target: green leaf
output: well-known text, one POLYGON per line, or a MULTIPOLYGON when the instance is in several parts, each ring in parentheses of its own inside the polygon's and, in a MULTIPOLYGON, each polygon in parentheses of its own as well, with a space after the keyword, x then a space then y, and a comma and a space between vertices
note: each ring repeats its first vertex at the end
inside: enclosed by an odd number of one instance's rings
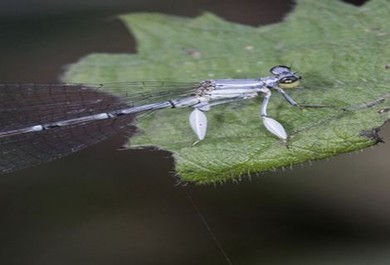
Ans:
POLYGON ((390 2, 386 0, 372 0, 360 8, 334 0, 330 1, 300 0, 294 10, 283 22, 259 28, 227 22, 209 13, 193 19, 156 14, 133 14, 120 17, 135 36, 138 44, 138 54, 92 54, 73 64, 64 76, 64 81, 93 83, 144 80, 195 81, 213 78, 251 78, 269 75, 268 68, 280 64, 289 64, 304 77, 302 87, 288 93, 300 103, 331 105, 335 107, 316 109, 299 109, 288 105, 280 95, 275 94, 271 99, 269 115, 282 123, 290 136, 288 148, 264 128, 258 114, 261 99, 245 102, 238 107, 217 106, 208 113, 209 127, 206 139, 197 145, 191 145, 196 139, 188 123, 189 109, 170 109, 157 112, 150 118, 138 124, 144 132, 130 140, 132 145, 152 145, 173 152, 176 163, 176 170, 183 180, 201 183, 221 182, 246 175, 293 165, 302 162, 330 157, 340 153, 349 152, 373 145, 379 140, 372 130, 381 126, 389 119, 389 93, 390 70, 388 66, 390 62, 390 21, 388 17, 390 10, 390 2))

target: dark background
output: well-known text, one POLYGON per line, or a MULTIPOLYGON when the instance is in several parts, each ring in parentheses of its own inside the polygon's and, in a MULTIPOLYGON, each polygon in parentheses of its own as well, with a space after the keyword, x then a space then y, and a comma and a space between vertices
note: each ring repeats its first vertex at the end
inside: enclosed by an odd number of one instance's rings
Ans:
MULTIPOLYGON (((309 163, 283 171, 267 173, 240 182, 214 186, 176 186, 172 173, 173 161, 167 151, 117 151, 122 139, 117 138, 90 148, 82 152, 48 164, 0 177, 0 264, 227 264, 187 196, 190 195, 234 264, 387 264, 390 260, 390 189, 389 144, 381 144, 358 153, 346 154, 328 160, 309 163)), ((121 23, 113 18, 115 14, 140 11, 154 11, 192 17, 204 11, 211 11, 228 20, 254 26, 277 22, 293 8, 293 2, 279 0, 267 1, 241 0, 221 1, 118 1, 26 1, 0 1, 0 82, 55 82, 63 71, 63 67, 92 52, 136 52, 135 42, 121 23)), ((390 129, 387 124, 380 132, 381 137, 390 138, 390 129)), ((365 1, 348 1, 360 4, 365 1)))

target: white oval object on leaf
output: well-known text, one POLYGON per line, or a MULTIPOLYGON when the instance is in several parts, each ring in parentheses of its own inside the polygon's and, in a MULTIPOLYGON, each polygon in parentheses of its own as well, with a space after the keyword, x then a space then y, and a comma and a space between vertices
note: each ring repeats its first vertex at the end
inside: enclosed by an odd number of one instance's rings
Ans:
POLYGON ((267 117, 263 116, 263 123, 267 130, 281 139, 286 140, 287 138, 287 134, 283 126, 277 121, 269 117, 267 117))
POLYGON ((194 108, 189 117, 189 121, 192 129, 197 136, 199 140, 203 140, 205 137, 207 129, 207 118, 205 114, 203 112, 196 108, 194 108))

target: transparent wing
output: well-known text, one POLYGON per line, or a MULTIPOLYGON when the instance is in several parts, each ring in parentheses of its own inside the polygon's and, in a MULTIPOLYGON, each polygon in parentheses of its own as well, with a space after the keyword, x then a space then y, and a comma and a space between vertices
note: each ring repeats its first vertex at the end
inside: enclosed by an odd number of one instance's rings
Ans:
POLYGON ((109 83, 103 84, 98 86, 98 89, 104 91, 108 91, 120 97, 131 106, 135 106, 152 103, 175 99, 186 96, 192 94, 199 85, 199 83, 178 82, 156 81, 141 81, 139 82, 125 82, 109 83))
POLYGON ((123 115, 112 119, 100 120, 55 128, 53 129, 14 135, 1 137, 1 133, 40 124, 44 124, 86 116, 104 112, 108 112, 153 102, 158 102, 188 94, 195 88, 197 84, 161 82, 132 82, 128 83, 116 83, 100 85, 72 84, 0 84, 0 173, 7 173, 60 158, 83 149, 117 134, 128 134, 133 127, 134 115, 123 115), (113 91, 114 94, 106 92, 106 90, 113 91), (153 93, 158 89, 159 93, 153 93))

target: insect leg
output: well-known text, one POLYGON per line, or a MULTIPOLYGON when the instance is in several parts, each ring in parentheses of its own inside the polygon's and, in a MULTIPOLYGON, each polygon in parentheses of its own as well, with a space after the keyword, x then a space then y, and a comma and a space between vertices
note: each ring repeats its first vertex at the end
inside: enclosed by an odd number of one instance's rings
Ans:
POLYGON ((263 101, 261 106, 260 109, 260 114, 262 118, 265 128, 270 132, 275 135, 279 138, 283 140, 287 140, 287 134, 283 126, 277 121, 272 118, 268 117, 267 113, 267 109, 270 97, 271 97, 271 90, 267 89, 263 91, 264 95, 263 101))

